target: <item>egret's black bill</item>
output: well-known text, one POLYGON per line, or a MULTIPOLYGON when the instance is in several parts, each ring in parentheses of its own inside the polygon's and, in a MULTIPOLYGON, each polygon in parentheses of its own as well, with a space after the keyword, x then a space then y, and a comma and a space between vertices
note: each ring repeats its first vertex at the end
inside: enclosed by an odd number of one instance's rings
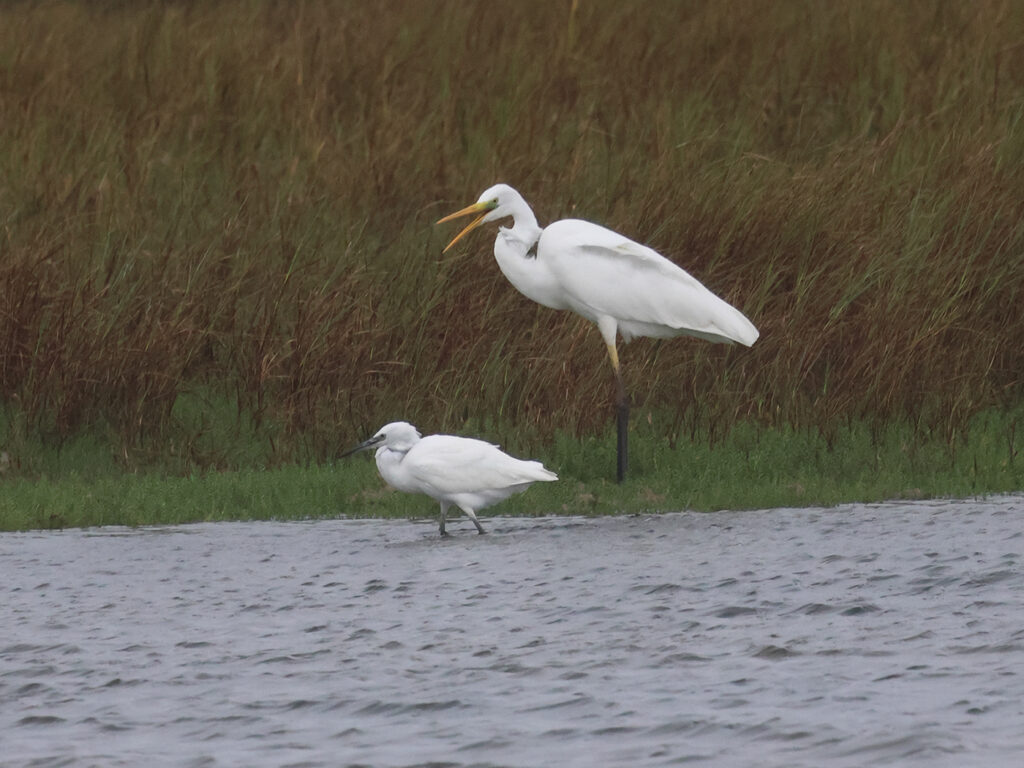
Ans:
POLYGON ((385 441, 385 435, 375 435, 344 453, 338 458, 344 458, 355 453, 373 448, 385 441))

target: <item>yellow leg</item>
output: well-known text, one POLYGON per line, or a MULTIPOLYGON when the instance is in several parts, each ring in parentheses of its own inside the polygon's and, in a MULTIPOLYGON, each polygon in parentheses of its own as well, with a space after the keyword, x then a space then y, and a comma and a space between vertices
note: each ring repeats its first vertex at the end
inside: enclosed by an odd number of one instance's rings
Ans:
POLYGON ((621 371, 616 345, 613 343, 606 345, 608 350, 617 384, 617 405, 621 405, 625 401, 628 410, 628 399, 621 371))
POLYGON ((613 340, 611 343, 606 342, 606 347, 608 351, 613 369, 617 377, 620 376, 620 365, 616 345, 613 340))

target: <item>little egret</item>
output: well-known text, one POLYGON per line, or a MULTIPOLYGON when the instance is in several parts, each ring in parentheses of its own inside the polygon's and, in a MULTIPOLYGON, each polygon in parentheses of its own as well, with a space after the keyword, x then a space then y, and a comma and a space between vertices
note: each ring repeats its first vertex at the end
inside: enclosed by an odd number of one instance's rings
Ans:
POLYGON ((638 336, 661 338, 689 335, 715 342, 753 344, 759 336, 757 328, 738 310, 719 298, 684 270, 655 251, 602 226, 578 219, 559 220, 542 229, 530 207, 517 191, 504 183, 488 188, 476 202, 439 220, 438 224, 469 215, 477 215, 443 250, 447 251, 478 225, 512 217, 513 227, 500 227, 494 246, 495 257, 503 274, 525 296, 549 308, 571 310, 597 324, 606 345, 617 382, 617 478, 621 483, 627 472, 629 400, 621 373, 615 337, 620 332, 625 343, 638 336))
POLYGON ((558 480, 556 474, 544 468, 541 462, 517 459, 501 451, 498 446, 477 439, 446 435, 432 435, 422 438, 415 427, 405 422, 394 422, 384 426, 374 435, 342 456, 376 447, 375 459, 380 474, 389 485, 400 491, 425 494, 440 503, 440 535, 446 536, 445 524, 447 512, 452 505, 457 506, 472 520, 480 534, 485 533, 475 513, 529 488, 532 483, 558 480))

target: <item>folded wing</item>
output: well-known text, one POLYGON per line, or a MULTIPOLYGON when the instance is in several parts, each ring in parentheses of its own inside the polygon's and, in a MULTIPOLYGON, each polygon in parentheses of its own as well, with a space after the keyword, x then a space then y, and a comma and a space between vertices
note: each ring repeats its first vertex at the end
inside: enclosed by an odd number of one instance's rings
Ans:
POLYGON ((557 476, 537 461, 520 460, 506 454, 495 445, 479 440, 446 435, 432 435, 419 441, 403 460, 403 467, 426 488, 438 496, 501 489, 526 483, 557 480, 557 476))
POLYGON ((689 333, 714 341, 735 341, 749 346, 758 338, 759 332, 742 313, 715 295, 687 272, 652 249, 604 227, 585 221, 571 219, 555 222, 545 229, 538 246, 538 257, 546 260, 551 271, 567 293, 572 310, 595 321, 602 316, 615 317, 625 335, 669 336, 689 333))

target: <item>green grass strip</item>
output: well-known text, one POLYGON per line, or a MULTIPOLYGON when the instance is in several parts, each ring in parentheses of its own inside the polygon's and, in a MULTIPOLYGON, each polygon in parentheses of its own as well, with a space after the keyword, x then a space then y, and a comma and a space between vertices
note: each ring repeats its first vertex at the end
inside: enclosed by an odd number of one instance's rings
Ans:
MULTIPOLYGON (((581 440, 561 433, 543 451, 512 451, 540 459, 560 474, 560 482, 535 486, 489 511, 501 515, 596 515, 687 510, 711 510, 833 505, 846 502, 874 502, 898 498, 965 497, 1016 491, 1024 487, 1024 457, 1020 456, 1016 433, 1021 413, 990 410, 974 418, 969 432, 953 441, 916 434, 907 426, 890 426, 874 433, 867 424, 853 424, 828 438, 813 432, 740 425, 712 447, 706 440, 680 442, 673 449, 641 422, 633 428, 631 478, 620 486, 609 480, 614 462, 613 434, 581 440)), ((438 506, 426 497, 394 493, 383 484, 369 455, 318 465, 197 472, 184 477, 153 471, 133 473, 112 468, 102 460, 88 470, 89 451, 73 451, 57 475, 13 476, 7 470, 0 499, 0 531, 110 525, 163 525, 205 521, 332 518, 410 518, 435 516, 438 506)))

